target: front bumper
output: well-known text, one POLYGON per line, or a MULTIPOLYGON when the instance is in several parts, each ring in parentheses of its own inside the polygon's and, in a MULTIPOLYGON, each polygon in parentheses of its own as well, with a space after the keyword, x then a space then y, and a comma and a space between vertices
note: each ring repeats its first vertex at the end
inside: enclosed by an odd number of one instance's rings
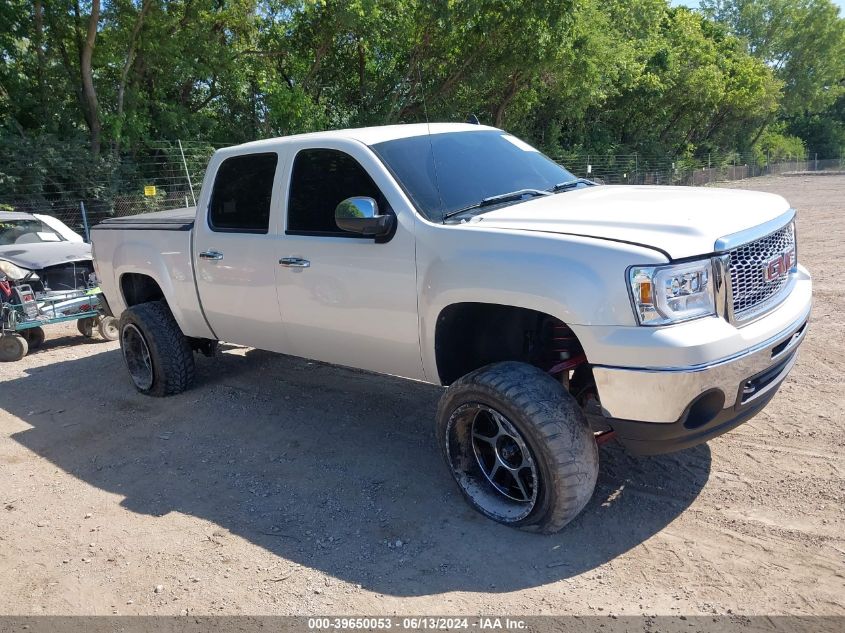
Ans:
MULTIPOLYGON (((727 431, 752 417, 766 405, 788 374, 797 359, 797 350, 807 333, 810 308, 809 278, 807 278, 806 299, 802 306, 788 300, 792 320, 775 335, 762 340, 745 349, 713 361, 680 366, 637 368, 594 365, 593 372, 605 420, 630 451, 642 454, 669 452, 700 443, 727 431)), ((781 314, 772 319, 783 321, 781 314)), ((765 323, 759 322, 756 327, 763 327, 765 323)))
POLYGON ((637 455, 651 455, 674 452, 700 444, 729 431, 752 418, 764 408, 774 396, 780 383, 754 402, 741 406, 725 408, 709 421, 698 427, 688 428, 684 419, 670 424, 651 423, 614 419, 606 420, 628 452, 637 455))

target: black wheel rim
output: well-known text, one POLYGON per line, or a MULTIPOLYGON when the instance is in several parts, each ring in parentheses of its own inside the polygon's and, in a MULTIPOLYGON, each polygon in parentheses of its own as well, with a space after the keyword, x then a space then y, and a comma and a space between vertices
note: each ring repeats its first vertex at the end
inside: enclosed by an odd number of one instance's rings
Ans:
POLYGON ((152 385, 154 376, 152 363, 149 348, 140 330, 134 324, 126 324, 121 334, 121 346, 124 358, 131 377, 136 387, 142 390, 148 390, 152 385))
POLYGON ((457 408, 450 417, 447 433, 447 455, 452 474, 470 500, 489 516, 505 523, 516 522, 528 516, 536 505, 540 483, 540 476, 535 459, 524 437, 513 423, 499 411, 479 403, 470 403, 457 408))

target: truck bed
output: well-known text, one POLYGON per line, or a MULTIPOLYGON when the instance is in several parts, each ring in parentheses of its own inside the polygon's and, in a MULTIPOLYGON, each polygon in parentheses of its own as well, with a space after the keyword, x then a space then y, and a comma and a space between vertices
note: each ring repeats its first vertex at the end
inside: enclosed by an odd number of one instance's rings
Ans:
POLYGON ((175 319, 186 335, 201 338, 214 338, 203 315, 194 281, 192 258, 192 230, 195 219, 195 207, 190 207, 123 217, 109 218, 93 227, 91 232, 94 249, 94 265, 102 288, 114 316, 118 317, 135 298, 123 294, 140 284, 152 283, 160 289, 162 295, 171 298, 169 305, 175 319), (148 278, 149 282, 134 281, 124 284, 123 277, 127 273, 136 278, 148 278))
POLYGON ((93 228, 99 230, 160 230, 189 231, 193 226, 195 218, 196 206, 183 208, 135 215, 119 217, 107 218, 93 228))

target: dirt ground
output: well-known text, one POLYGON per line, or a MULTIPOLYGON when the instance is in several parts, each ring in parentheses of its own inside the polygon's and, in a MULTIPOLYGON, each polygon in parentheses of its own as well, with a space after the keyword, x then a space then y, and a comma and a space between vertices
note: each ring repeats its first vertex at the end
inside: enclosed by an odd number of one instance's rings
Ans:
POLYGON ((433 445, 433 417, 439 389, 228 345, 218 359, 199 358, 195 389, 163 401, 141 396, 131 387, 116 343, 86 342, 70 327, 49 329, 46 347, 18 363, 0 365, 0 613, 9 614, 725 614, 845 614, 845 412, 845 296, 841 284, 845 231, 845 176, 761 178, 732 185, 782 193, 799 209, 800 259, 815 275, 815 304, 811 329, 790 378, 767 409, 750 422, 704 446, 662 457, 633 458, 612 444, 601 449, 601 471, 595 496, 581 516, 558 535, 538 536, 498 526, 472 511, 463 501, 433 445))

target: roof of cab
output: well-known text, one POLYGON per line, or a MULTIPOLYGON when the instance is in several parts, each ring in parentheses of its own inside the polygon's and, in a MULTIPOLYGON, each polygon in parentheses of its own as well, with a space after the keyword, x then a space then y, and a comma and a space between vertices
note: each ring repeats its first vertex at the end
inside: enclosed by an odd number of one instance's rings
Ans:
POLYGON ((381 142, 430 134, 437 134, 455 132, 493 131, 498 129, 482 125, 463 123, 418 123, 414 124, 401 124, 325 131, 287 136, 255 141, 218 150, 228 154, 227 150, 240 153, 243 149, 254 150, 269 149, 279 144, 297 140, 346 139, 356 140, 367 145, 373 145, 381 142))
POLYGON ((21 212, 14 212, 0 211, 0 221, 28 220, 36 220, 37 218, 30 214, 21 212))

